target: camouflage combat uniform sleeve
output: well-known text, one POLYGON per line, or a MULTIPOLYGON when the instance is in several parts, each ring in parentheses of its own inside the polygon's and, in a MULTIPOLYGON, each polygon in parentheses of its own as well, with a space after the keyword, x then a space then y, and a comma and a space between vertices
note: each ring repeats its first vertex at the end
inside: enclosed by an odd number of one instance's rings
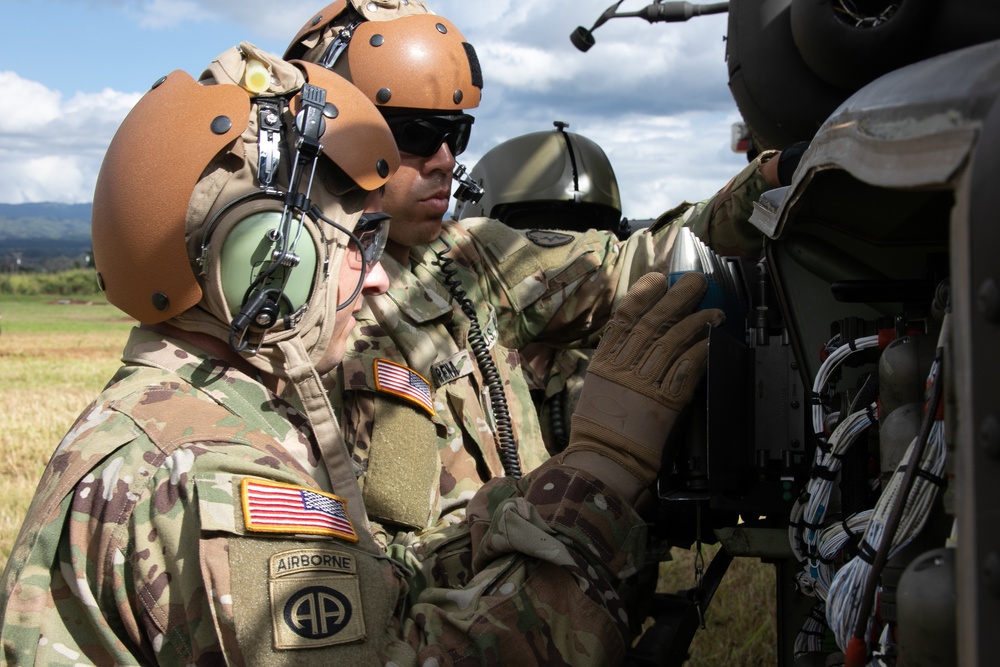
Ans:
POLYGON ((514 230, 499 223, 475 224, 468 230, 456 223, 445 223, 440 242, 412 250, 408 267, 386 257, 382 260, 391 281, 388 293, 366 299, 365 309, 359 314, 340 377, 330 378, 331 400, 339 410, 348 443, 361 471, 368 511, 381 521, 402 528, 426 528, 445 516, 460 522, 465 505, 483 482, 506 475, 498 452, 498 416, 490 392, 490 373, 500 385, 523 471, 532 470, 550 455, 517 350, 534 341, 568 348, 593 346, 614 307, 634 280, 650 270, 664 270, 669 264, 671 246, 679 225, 711 224, 716 231, 737 227, 749 216, 752 201, 767 186, 754 161, 709 203, 680 207, 672 218, 621 243, 612 233, 593 231, 581 234, 514 230), (406 383, 405 388, 380 381, 376 369, 381 367, 406 383), (476 352, 483 353, 493 367, 485 374, 476 359, 476 352), (474 318, 458 304, 465 298, 474 318))
POLYGON ((393 559, 330 508, 338 499, 316 479, 323 467, 300 416, 250 378, 187 349, 139 333, 131 339, 125 366, 70 430, 48 465, 3 576, 1 642, 4 664, 70 665, 309 664, 426 664, 433 656, 442 664, 600 664, 619 658, 627 637, 617 589, 638 565, 645 526, 627 506, 587 476, 555 466, 520 484, 502 482, 474 499, 470 523, 446 528, 422 542, 410 536, 393 547, 393 559), (312 508, 313 514, 289 514, 291 506, 312 508))
MULTIPOLYGON (((637 238, 648 242, 648 237, 672 239, 680 227, 688 227, 704 242, 721 255, 756 259, 761 253, 763 236, 748 221, 753 203, 763 192, 771 187, 757 172, 760 160, 769 158, 777 151, 768 151, 750 164, 712 198, 693 204, 685 202, 661 215, 647 232, 639 232, 637 238)), ((573 414, 592 349, 561 348, 542 342, 532 342, 520 349, 522 361, 531 389, 547 449, 551 452, 561 451, 567 442, 569 418, 573 414)), ((652 270, 663 270, 663 259, 648 260, 649 254, 636 252, 632 261, 652 270)))
POLYGON ((528 381, 547 450, 551 452, 561 452, 568 443, 570 418, 575 410, 593 351, 592 349, 573 349, 557 348, 541 343, 533 343, 520 350, 522 364, 528 381))
POLYGON ((661 215, 649 229, 654 230, 668 226, 675 227, 682 226, 689 227, 699 239, 721 256, 733 256, 753 260, 759 257, 762 249, 763 237, 759 230, 749 223, 749 217, 753 210, 753 202, 758 200, 762 193, 774 187, 757 173, 760 163, 773 158, 779 152, 771 150, 762 153, 711 198, 694 204, 685 202, 661 215))
POLYGON ((414 650, 417 664, 492 665, 619 665, 629 643, 628 582, 642 567, 647 526, 622 499, 582 472, 546 463, 519 482, 507 478, 490 481, 475 497, 468 508, 469 531, 427 532, 414 542, 399 537, 389 552, 405 569, 420 574, 412 579, 407 598, 408 610, 397 627, 407 646, 392 645, 387 654, 397 664, 408 664, 414 650))
POLYGON ((126 363, 98 399, 78 419, 48 464, 4 573, 0 640, 5 664, 73 665, 297 664, 308 648, 321 657, 369 658, 388 640, 385 629, 399 598, 400 583, 386 557, 367 536, 298 518, 289 526, 251 510, 258 487, 269 493, 300 494, 324 507, 337 501, 323 485, 323 467, 302 416, 247 376, 183 347, 135 330, 125 353, 126 363), (329 609, 337 602, 342 622, 329 621, 323 633, 309 618, 309 605, 322 598, 329 609), (373 642, 360 646, 366 613, 375 621, 373 642))
MULTIPOLYGON (((499 339, 508 348, 519 349, 534 341, 566 347, 594 347, 610 314, 635 280, 650 271, 666 271, 670 263, 672 246, 678 230, 685 225, 720 247, 716 252, 751 255, 760 249, 759 235, 748 223, 753 201, 770 186, 758 171, 760 157, 749 164, 715 196, 696 205, 684 204, 665 214, 656 224, 620 242, 611 232, 591 231, 580 233, 545 230, 521 231, 482 219, 462 220, 464 227, 447 223, 443 237, 453 248, 448 254, 463 271, 455 276, 475 303, 485 302, 496 311, 495 317, 504 322, 499 339)), ((427 252, 420 257, 418 275, 442 280, 427 252)))

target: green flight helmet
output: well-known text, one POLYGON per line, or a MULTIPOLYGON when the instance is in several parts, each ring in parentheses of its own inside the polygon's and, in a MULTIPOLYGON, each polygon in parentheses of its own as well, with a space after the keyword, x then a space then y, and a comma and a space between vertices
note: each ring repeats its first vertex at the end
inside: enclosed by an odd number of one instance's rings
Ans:
POLYGON ((471 179, 484 187, 485 194, 478 203, 459 203, 455 217, 459 219, 480 216, 496 218, 517 229, 556 229, 574 231, 598 229, 622 233, 623 227, 620 193, 613 168, 605 152, 597 143, 581 135, 567 131, 568 123, 556 121, 554 131, 529 133, 503 142, 486 153, 470 172, 471 179))

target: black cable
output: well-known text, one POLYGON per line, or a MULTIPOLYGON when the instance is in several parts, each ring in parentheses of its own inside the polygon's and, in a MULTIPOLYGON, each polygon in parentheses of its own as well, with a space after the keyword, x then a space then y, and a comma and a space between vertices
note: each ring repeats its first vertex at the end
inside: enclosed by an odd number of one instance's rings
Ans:
POLYGON ((494 419, 496 423, 499 455, 507 477, 520 480, 522 474, 519 461, 517 444, 513 432, 509 409, 503 389, 502 382, 478 322, 475 307, 458 281, 455 277, 458 271, 452 266, 454 260, 446 256, 452 247, 442 236, 439 240, 444 244, 445 248, 436 254, 437 259, 436 263, 444 275, 444 281, 451 295, 458 303, 470 322, 469 342, 489 392, 494 419))
POLYGON ((564 401, 567 390, 564 388, 549 398, 549 417, 551 430, 553 441, 554 453, 562 452, 568 445, 569 439, 569 430, 567 427, 567 417, 564 401))

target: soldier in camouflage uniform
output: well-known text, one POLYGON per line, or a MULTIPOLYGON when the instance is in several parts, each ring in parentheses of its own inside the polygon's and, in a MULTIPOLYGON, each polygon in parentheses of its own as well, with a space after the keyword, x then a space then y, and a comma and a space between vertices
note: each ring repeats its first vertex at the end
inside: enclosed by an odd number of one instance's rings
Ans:
POLYGON ((595 357, 581 403, 590 417, 575 417, 569 448, 522 479, 494 479, 470 500, 466 521, 424 535, 400 534, 389 544, 367 514, 352 462, 320 378, 339 362, 363 294, 385 291, 389 281, 377 262, 387 235, 378 192, 400 163, 389 128, 362 94, 342 79, 310 63, 287 63, 246 43, 219 56, 197 82, 179 69, 162 79, 134 106, 110 145, 95 189, 93 239, 99 280, 109 301, 140 321, 123 351, 123 366, 65 436, 46 468, 3 575, 0 602, 0 663, 13 665, 374 664, 401 665, 616 664, 629 644, 626 580, 644 563, 645 523, 637 512, 664 456, 663 444, 706 366, 708 327, 720 324, 721 312, 693 310, 707 287, 697 275, 667 290, 663 275, 645 276, 622 302, 595 357))
MULTIPOLYGON (((554 121, 555 130, 528 133, 503 142, 486 152, 470 172, 471 179, 483 187, 483 196, 477 202, 457 202, 453 217, 458 220, 487 217, 497 219, 516 230, 551 229, 578 232, 594 229, 613 232, 621 239, 626 239, 631 229, 627 220, 623 220, 619 187, 613 167, 605 152, 597 143, 582 135, 567 131, 568 123, 554 121)), ((533 342, 520 349, 521 365, 531 392, 547 451, 561 452, 568 442, 570 417, 575 409, 592 349, 555 347, 541 342, 533 342)))
MULTIPOLYGON (((346 440, 363 473, 362 482, 369 511, 387 524, 407 529, 427 527, 442 518, 459 521, 466 502, 486 480, 533 469, 548 456, 541 443, 538 420, 517 352, 533 341, 568 348, 593 348, 615 305, 640 275, 667 267, 677 226, 694 221, 678 217, 692 206, 687 203, 654 227, 623 241, 606 231, 515 230, 488 218, 442 221, 449 207, 453 173, 465 174, 454 159, 467 145, 474 118, 465 112, 478 106, 484 81, 474 49, 450 21, 432 14, 420 0, 337 1, 310 18, 289 45, 285 55, 324 65, 354 82, 385 115, 399 146, 403 165, 386 188, 385 209, 393 216, 384 264, 391 283, 387 293, 367 299, 340 375, 327 378, 331 400, 343 420, 346 440)), ((775 184, 759 172, 773 152, 750 163, 711 204, 696 208, 715 217, 705 225, 747 224, 752 201, 775 184)), ((475 184, 463 179, 460 190, 475 184)))

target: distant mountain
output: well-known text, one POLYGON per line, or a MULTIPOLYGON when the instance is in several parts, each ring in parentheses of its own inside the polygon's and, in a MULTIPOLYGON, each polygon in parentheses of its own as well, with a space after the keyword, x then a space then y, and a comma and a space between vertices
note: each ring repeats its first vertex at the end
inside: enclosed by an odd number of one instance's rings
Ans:
POLYGON ((7 268, 15 261, 22 267, 60 265, 59 258, 75 263, 90 253, 91 245, 91 222, 92 204, 65 204, 46 202, 19 204, 0 204, 0 264, 7 268))
POLYGON ((0 203, 0 219, 23 218, 32 218, 36 217, 43 218, 73 220, 83 220, 89 225, 91 219, 92 209, 92 203, 80 204, 68 204, 48 202, 38 203, 8 204, 0 203))

